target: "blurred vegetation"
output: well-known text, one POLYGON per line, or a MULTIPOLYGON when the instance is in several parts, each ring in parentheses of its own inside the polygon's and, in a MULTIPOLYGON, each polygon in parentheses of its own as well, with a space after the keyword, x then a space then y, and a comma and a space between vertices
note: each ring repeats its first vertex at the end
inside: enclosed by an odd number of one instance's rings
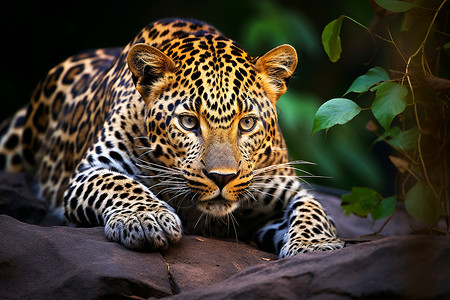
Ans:
POLYGON ((384 194, 392 194, 392 181, 395 171, 386 154, 390 149, 380 143, 373 145, 373 135, 364 128, 365 120, 355 117, 355 126, 340 126, 332 129, 326 134, 322 132, 311 135, 314 114, 322 103, 326 100, 343 94, 354 79, 372 66, 379 65, 388 58, 386 53, 379 52, 373 59, 374 46, 371 37, 365 32, 349 25, 342 29, 344 56, 335 64, 331 64, 321 46, 321 33, 326 24, 340 15, 355 16, 362 24, 370 24, 375 17, 368 0, 318 0, 309 2, 264 0, 242 1, 233 0, 223 1, 172 1, 168 2, 103 0, 99 1, 54 2, 44 3, 36 1, 25 5, 16 1, 4 2, 0 11, 1 35, 4 57, 0 77, 0 89, 1 93, 0 120, 5 119, 28 101, 36 83, 43 78, 49 69, 67 57, 82 51, 95 48, 123 46, 145 25, 157 19, 168 17, 183 17, 199 19, 210 23, 238 42, 253 56, 261 55, 279 44, 288 43, 294 46, 299 54, 299 65, 286 95, 281 98, 278 106, 280 121, 292 158, 314 162, 318 165, 306 169, 314 174, 332 177, 327 179, 309 178, 308 182, 348 190, 355 185, 373 188, 384 194))

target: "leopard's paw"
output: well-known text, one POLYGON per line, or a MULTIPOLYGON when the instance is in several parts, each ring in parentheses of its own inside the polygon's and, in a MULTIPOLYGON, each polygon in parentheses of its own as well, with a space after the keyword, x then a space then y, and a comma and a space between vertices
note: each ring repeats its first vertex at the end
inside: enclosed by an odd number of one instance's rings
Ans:
POLYGON ((279 258, 288 257, 296 255, 302 253, 313 252, 328 251, 333 250, 340 249, 344 247, 344 242, 337 238, 331 238, 329 239, 322 239, 321 241, 313 243, 314 242, 297 239, 293 239, 288 241, 281 249, 279 254, 279 258))
POLYGON ((164 249, 168 247, 170 243, 175 243, 182 237, 182 226, 179 217, 173 212, 168 209, 160 209, 156 211, 118 212, 113 214, 107 221, 105 225, 105 234, 108 239, 122 244, 128 248, 133 249, 148 249, 153 250, 164 249))

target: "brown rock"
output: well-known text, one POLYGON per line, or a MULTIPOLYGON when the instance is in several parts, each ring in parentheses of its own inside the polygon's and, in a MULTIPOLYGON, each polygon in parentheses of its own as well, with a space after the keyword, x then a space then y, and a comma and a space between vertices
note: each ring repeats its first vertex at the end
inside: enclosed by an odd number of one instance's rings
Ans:
POLYGON ((450 295, 450 236, 444 237, 422 236, 404 236, 387 238, 367 243, 356 245, 330 252, 304 254, 249 268, 230 278, 220 283, 204 288, 181 293, 167 299, 307 299, 359 299, 363 298, 376 299, 448 299, 450 295))
POLYGON ((104 236, 102 227, 90 228, 77 228, 61 226, 47 227, 25 224, 5 215, 0 215, 0 289, 1 299, 90 299, 138 297, 142 298, 153 297, 159 298, 181 292, 218 283, 253 265, 266 264, 268 259, 275 259, 275 256, 258 250, 242 243, 189 236, 184 237, 182 241, 162 254, 131 251, 116 243, 107 241, 104 236))
POLYGON ((24 222, 32 224, 38 224, 43 221, 48 209, 48 206, 46 202, 34 196, 31 190, 31 177, 21 173, 10 173, 0 172, 0 214, 6 214, 24 222))
POLYGON ((44 227, 26 224, 1 214, 0 219, 0 238, 0 293, 2 299, 82 299, 107 298, 112 296, 119 298, 136 295, 143 297, 161 297, 171 295, 171 288, 167 276, 167 267, 159 253, 142 253, 129 250, 116 243, 109 242, 104 237, 103 228, 44 227))
POLYGON ((170 273, 174 290, 174 293, 205 287, 222 281, 250 266, 265 264, 268 261, 277 259, 276 255, 260 251, 255 248, 240 242, 233 240, 227 241, 194 236, 185 236, 182 241, 163 253, 166 262, 170 267, 170 273))

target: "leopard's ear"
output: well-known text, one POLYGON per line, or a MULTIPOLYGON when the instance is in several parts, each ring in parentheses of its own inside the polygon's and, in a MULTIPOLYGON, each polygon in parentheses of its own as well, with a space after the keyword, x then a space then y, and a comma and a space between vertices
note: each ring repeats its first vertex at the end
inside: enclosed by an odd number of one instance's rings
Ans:
POLYGON ((155 47, 145 44, 135 44, 130 50, 127 57, 127 61, 129 68, 133 75, 133 81, 137 89, 142 96, 146 104, 148 106, 152 99, 166 87, 169 82, 170 75, 173 75, 176 69, 175 64, 172 59, 155 47))
POLYGON ((291 46, 286 44, 277 47, 271 50, 264 55, 257 59, 255 65, 257 70, 261 75, 266 93, 271 101, 275 105, 280 96, 286 92, 290 76, 292 75, 297 65, 297 55, 296 50, 291 46))

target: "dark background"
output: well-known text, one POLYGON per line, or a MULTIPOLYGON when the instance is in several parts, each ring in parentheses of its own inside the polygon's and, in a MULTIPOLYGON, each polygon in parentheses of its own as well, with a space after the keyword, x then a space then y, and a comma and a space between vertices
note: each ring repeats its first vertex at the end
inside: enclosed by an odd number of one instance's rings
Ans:
POLYGON ((378 65, 383 66, 384 57, 365 30, 345 20, 342 29, 343 54, 341 60, 334 64, 329 61, 321 45, 321 34, 325 25, 343 13, 368 26, 374 21, 374 15, 367 0, 267 1, 262 0, 246 1, 242 0, 214 1, 172 1, 64 1, 44 3, 37 1, 25 4, 20 1, 9 1, 0 5, 2 60, 0 76, 0 121, 5 119, 27 103, 37 82, 44 79, 48 70, 69 56, 88 49, 123 46, 127 44, 141 28, 155 20, 167 17, 178 17, 195 18, 208 22, 239 43, 253 56, 261 55, 279 44, 288 43, 294 46, 299 54, 299 66, 290 84, 289 92, 281 98, 278 105, 280 121, 293 159, 303 159, 318 164, 306 169, 316 175, 328 176, 333 178, 304 178, 310 182, 346 190, 354 186, 364 186, 377 189, 387 197, 392 191, 392 169, 387 161, 386 148, 379 144, 372 145, 375 137, 364 129, 365 124, 371 116, 369 112, 357 117, 349 126, 339 126, 331 129, 327 135, 322 131, 311 136, 312 121, 317 108, 326 100, 342 96, 355 78, 365 73, 368 68, 378 65), (372 59, 376 49, 378 50, 376 59, 372 59))

